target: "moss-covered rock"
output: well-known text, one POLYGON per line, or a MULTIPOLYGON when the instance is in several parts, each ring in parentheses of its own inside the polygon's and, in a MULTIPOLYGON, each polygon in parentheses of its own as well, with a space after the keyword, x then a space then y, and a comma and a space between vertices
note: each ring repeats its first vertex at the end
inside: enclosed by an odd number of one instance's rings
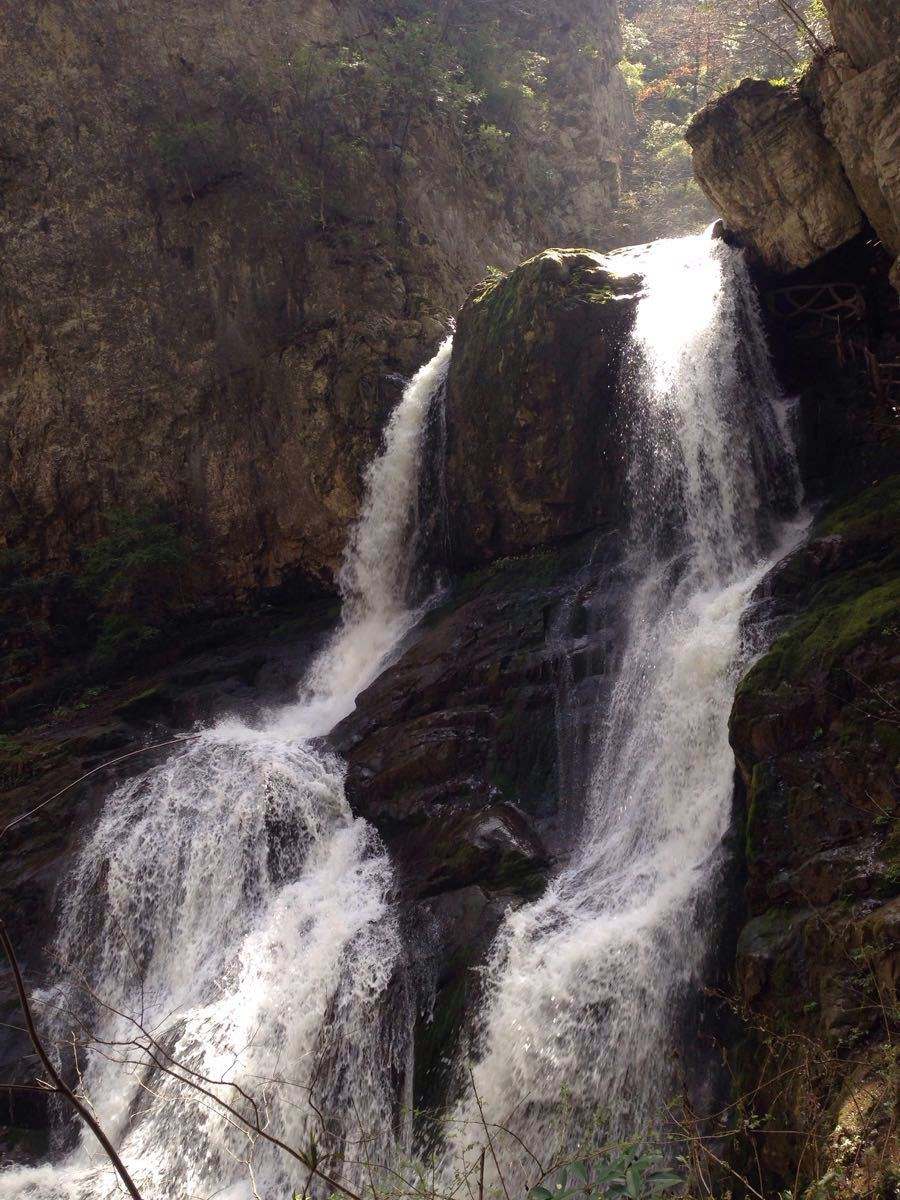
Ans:
POLYGON ((895 476, 828 510, 817 522, 806 545, 778 567, 763 585, 764 597, 789 613, 781 636, 740 682, 731 719, 731 736, 746 794, 747 921, 737 945, 737 980, 740 1000, 755 1035, 734 1055, 737 1091, 748 1096, 758 1122, 758 1154, 765 1178, 784 1184, 820 1178, 822 1162, 834 1168, 836 1196, 877 1195, 894 1145, 884 1098, 883 1058, 897 1015, 900 823, 897 804, 900 755, 900 477, 895 476), (846 1114, 856 1111, 852 1157, 846 1151, 846 1114))
POLYGON ((613 276, 601 256, 585 250, 549 250, 472 293, 459 315, 447 396, 447 490, 452 551, 456 562, 468 566, 556 542, 618 517, 621 508, 623 473, 619 380, 623 349, 634 317, 637 280, 613 276))

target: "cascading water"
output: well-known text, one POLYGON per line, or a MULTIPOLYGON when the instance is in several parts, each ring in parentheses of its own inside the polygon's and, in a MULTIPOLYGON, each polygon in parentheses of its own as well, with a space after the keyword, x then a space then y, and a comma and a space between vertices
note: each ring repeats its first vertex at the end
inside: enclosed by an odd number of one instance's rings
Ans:
MULTIPOLYGON (((680 1012, 701 981, 718 895, 723 839, 729 823, 734 768, 726 724, 736 681, 747 654, 741 645, 740 618, 755 585, 800 529, 784 519, 798 508, 798 480, 754 295, 741 254, 706 236, 663 242, 609 257, 609 268, 645 279, 633 337, 631 373, 636 412, 630 434, 630 588, 626 635, 607 717, 596 727, 588 770, 582 784, 583 823, 567 865, 540 900, 508 915, 489 964, 487 998, 477 1034, 473 1081, 484 1115, 516 1135, 495 1134, 495 1151, 506 1160, 506 1182, 520 1187, 530 1172, 521 1144, 545 1156, 595 1137, 629 1136, 657 1125, 678 1078, 674 1063, 680 1012)), ((450 1157, 457 1159, 483 1117, 468 1095, 454 1112, 450 1157)))
MULTIPOLYGON (((347 810, 342 764, 314 741, 347 715, 415 621, 414 552, 424 420, 447 375, 450 342, 407 388, 369 475, 363 516, 351 539, 340 581, 345 600, 341 627, 308 671, 298 702, 273 713, 260 728, 223 721, 166 763, 113 792, 64 892, 57 949, 67 983, 44 995, 44 1014, 56 1009, 55 1033, 84 1042, 84 1088, 148 1200, 172 1196, 280 1199, 304 1182, 283 1153, 224 1118, 217 1105, 165 1072, 172 1065, 245 1114, 251 1093, 266 1130, 301 1148, 314 1128, 337 1157, 358 1158, 350 1126, 366 1129, 368 1154, 382 1162, 411 1147, 401 1105, 410 1098, 413 1008, 387 858, 371 829, 347 810)), ((539 901, 509 913, 492 955, 471 1068, 483 1115, 513 1131, 494 1140, 509 1183, 526 1179, 521 1143, 548 1154, 592 1135, 630 1134, 656 1123, 674 1082, 679 1018, 702 978, 716 903, 733 783, 726 721, 736 679, 749 651, 741 645, 740 619, 755 584, 796 534, 797 476, 754 297, 740 254, 706 237, 660 243, 609 257, 609 268, 645 278, 633 340, 629 492, 632 511, 624 642, 611 700, 599 710, 591 744, 568 756, 566 809, 584 813, 570 860, 539 901)), ((115 1178, 88 1133, 54 1166, 0 1173, 0 1200, 98 1200, 118 1194, 115 1178)), ((467 1094, 451 1117, 448 1156, 455 1170, 482 1112, 467 1094)), ((362 1178, 344 1163, 341 1178, 362 1178)))
MULTIPOLYGON (((214 1195, 231 1200, 258 1195, 285 1198, 304 1182, 300 1166, 263 1139, 248 1137, 240 1122, 174 1076, 187 1076, 291 1145, 304 1148, 314 1127, 328 1150, 341 1150, 351 1125, 366 1129, 370 1152, 385 1159, 404 1141, 397 1101, 410 1074, 410 1013, 396 916, 389 903, 391 864, 370 827, 351 815, 343 792, 343 765, 313 742, 346 715, 418 616, 412 600, 416 514, 423 427, 430 403, 442 387, 450 357, 450 340, 410 384, 389 423, 383 452, 370 467, 363 515, 351 538, 340 578, 344 601, 342 625, 308 672, 299 702, 273 714, 261 729, 230 720, 208 730, 179 755, 113 792, 62 893, 57 953, 65 983, 43 995, 42 1014, 56 1013, 53 1030, 60 1040, 76 1038, 86 1094, 147 1200, 214 1195), (242 1093, 255 1097, 254 1113, 242 1093)), ((0 1198, 99 1200, 123 1193, 91 1134, 87 1131, 58 1165, 0 1173, 0 1198)))

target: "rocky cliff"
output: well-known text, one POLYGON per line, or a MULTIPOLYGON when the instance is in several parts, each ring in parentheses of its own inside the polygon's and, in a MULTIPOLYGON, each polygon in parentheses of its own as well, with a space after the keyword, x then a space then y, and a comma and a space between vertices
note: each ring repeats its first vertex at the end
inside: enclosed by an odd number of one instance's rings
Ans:
POLYGON ((185 604, 228 604, 259 589, 329 587, 360 498, 362 474, 404 374, 429 355, 461 300, 490 264, 508 266, 538 247, 560 241, 603 243, 605 220, 616 198, 618 132, 628 118, 627 93, 614 65, 619 56, 617 14, 610 0, 521 11, 501 3, 442 5, 304 2, 84 4, 63 0, 18 4, 2 3, 0 155, 0 545, 20 610, 28 581, 27 615, 6 638, 20 655, 9 683, 55 650, 49 633, 79 606, 65 580, 79 573, 86 547, 110 532, 110 513, 153 514, 176 528, 188 546, 185 604))
MULTIPOLYGON (((697 179, 732 231, 770 268, 783 273, 807 266, 870 226, 894 260, 900 252, 900 11, 892 0, 826 0, 837 48, 819 56, 800 82, 786 86, 751 80, 707 106, 694 120, 685 135, 692 148, 697 179)), ((900 286, 900 266, 894 265, 894 284, 900 286)))
POLYGON ((818 57, 800 82, 786 87, 749 79, 698 114, 688 132, 697 178, 735 236, 756 258, 783 377, 800 396, 801 442, 809 495, 825 503, 804 546, 775 570, 757 593, 756 618, 782 634, 738 687, 730 725, 743 795, 747 886, 735 962, 735 1003, 744 1024, 729 1053, 736 1086, 736 1122, 751 1138, 744 1167, 763 1190, 806 1183, 839 1197, 893 1195, 896 1189, 895 1066, 892 1047, 897 1014, 898 956, 898 594, 897 391, 891 365, 900 350, 900 311, 886 279, 900 287, 900 9, 890 0, 826 0, 837 47, 818 57))
POLYGON ((739 685, 730 730, 746 798, 747 918, 737 944, 736 986, 750 1034, 735 1050, 737 1090, 759 1119, 753 1137, 766 1179, 832 1178, 837 1196, 888 1194, 898 1150, 892 1118, 896 1077, 891 1047, 900 972, 897 781, 900 752, 897 717, 900 706, 900 573, 898 559, 900 477, 892 476, 829 510, 814 525, 807 544, 777 568, 758 591, 758 613, 779 623, 785 632, 739 685))

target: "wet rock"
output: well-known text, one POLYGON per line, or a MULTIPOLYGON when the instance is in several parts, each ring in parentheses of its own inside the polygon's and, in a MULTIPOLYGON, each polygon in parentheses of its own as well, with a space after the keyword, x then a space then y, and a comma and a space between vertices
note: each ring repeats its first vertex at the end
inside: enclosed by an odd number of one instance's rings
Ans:
MULTIPOLYGON (((900 478, 894 475, 822 517, 805 546, 778 566, 760 590, 779 604, 780 635, 739 685, 731 718, 731 736, 747 800, 745 833, 747 919, 737 949, 737 984, 755 1034, 735 1052, 738 1092, 752 1092, 758 1109, 788 1134, 761 1136, 757 1149, 769 1179, 808 1178, 814 1167, 811 1145, 825 1153, 835 1134, 833 1099, 839 1093, 847 1104, 881 1072, 900 962, 895 934, 900 844, 900 745, 896 717, 900 704, 900 581, 900 478), (774 1085, 758 1039, 771 1050, 778 1038, 783 1068, 797 1072, 790 1087, 774 1085)), ((867 1162, 867 1172, 855 1169, 848 1196, 870 1195, 882 1173, 878 1158, 891 1136, 880 1108, 867 1129, 859 1160, 867 1162)))
POLYGON ((485 958, 506 911, 543 891, 551 870, 572 848, 572 830, 578 826, 590 735, 609 695, 610 665, 620 638, 617 601, 619 549, 612 535, 499 563, 463 578, 414 632, 395 663, 358 698, 356 711, 330 737, 347 759, 346 793, 353 810, 375 824, 392 855, 420 1002, 416 1031, 415 1105, 423 1138, 436 1134, 424 1109, 444 1107, 460 1085, 453 1072, 454 1052, 465 1026, 476 1019, 485 958))
MULTIPOLYGON (((562 692, 577 677, 586 710, 604 702, 607 664, 617 635, 610 582, 616 556, 614 539, 608 538, 592 557, 583 541, 562 552, 536 554, 471 576, 437 609, 430 613, 399 660, 358 698, 357 709, 331 736, 347 760, 346 790, 351 807, 376 825, 399 862, 405 896, 431 895, 477 884, 489 892, 523 896, 539 890, 555 849, 562 813, 557 708, 562 692), (598 603, 590 629, 580 628, 578 615, 598 603)), ((575 698, 567 715, 576 732, 582 710, 575 698)))
POLYGON ((617 278, 599 255, 579 250, 550 250, 521 265, 507 277, 470 295, 459 315, 446 399, 448 524, 453 563, 468 566, 569 538, 620 517, 624 468, 620 379, 624 349, 634 317, 637 280, 617 278))

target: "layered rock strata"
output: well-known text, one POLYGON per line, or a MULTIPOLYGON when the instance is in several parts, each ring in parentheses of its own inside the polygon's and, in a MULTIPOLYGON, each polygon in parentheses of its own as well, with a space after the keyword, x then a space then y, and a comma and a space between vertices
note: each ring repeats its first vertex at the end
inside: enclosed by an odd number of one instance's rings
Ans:
MULTIPOLYGON (((871 226, 893 259, 900 255, 900 12, 890 0, 864 0, 860 4, 831 0, 827 4, 838 49, 819 57, 799 83, 784 86, 746 79, 738 88, 711 102, 694 120, 685 135, 692 148, 696 177, 735 235, 752 250, 765 266, 782 273, 803 268, 871 226)), ((892 279, 900 286, 896 263, 892 279)))

